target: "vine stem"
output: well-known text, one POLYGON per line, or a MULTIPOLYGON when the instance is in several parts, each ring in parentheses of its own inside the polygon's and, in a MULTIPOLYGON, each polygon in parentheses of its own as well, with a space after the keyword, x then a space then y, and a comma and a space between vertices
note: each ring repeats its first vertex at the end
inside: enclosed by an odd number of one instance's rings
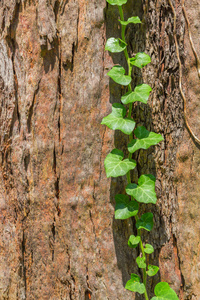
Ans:
MULTIPOLYGON (((125 48, 124 52, 126 60, 127 60, 128 68, 128 76, 130 76, 131 78, 132 72, 132 67, 130 63, 130 59, 128 53, 127 48, 125 48)), ((143 269, 143 282, 145 286, 145 290, 144 297, 145 295, 145 300, 149 300, 146 288, 147 280, 147 275, 146 268, 143 269)), ((144 248, 141 237, 141 230, 137 230, 137 234, 140 238, 140 243, 139 243, 142 254, 142 255, 145 259, 146 262, 146 256, 144 250, 144 248)), ((126 44, 125 35, 125 31, 126 27, 125 25, 121 25, 121 33, 122 39, 126 44)), ((122 6, 118 6, 121 21, 124 21, 124 16, 122 6)), ((130 103, 129 106, 128 118, 131 118, 132 110, 132 103, 130 103)), ((131 181, 130 170, 127 174, 127 178, 128 184, 132 182, 131 181)), ((133 139, 133 134, 129 135, 129 141, 130 143, 133 139)), ((128 87, 129 92, 133 91, 132 90, 131 84, 129 84, 128 87)), ((135 218, 136 222, 140 219, 138 217, 136 214, 135 218)), ((130 152, 129 154, 129 159, 133 158, 132 157, 132 155, 130 152)), ((131 197, 131 200, 133 200, 133 197, 131 197)))
MULTIPOLYGON (((196 136, 191 127, 188 121, 187 112, 187 101, 185 95, 183 91, 182 84, 182 75, 183 77, 182 65, 180 55, 178 42, 176 32, 176 26, 177 22, 176 11, 173 5, 171 0, 168 0, 170 6, 172 10, 174 17, 174 24, 173 33, 176 49, 176 53, 179 65, 179 88, 184 105, 184 118, 186 126, 190 134, 194 140, 199 146, 200 144, 200 139, 196 136)), ((198 57, 196 57, 197 61, 198 64, 198 57)), ((185 2, 182 2, 182 6, 184 3, 185 2)), ((185 17, 187 16, 185 15, 184 15, 185 17)), ((191 44, 191 39, 190 42, 191 44)), ((194 52, 194 49, 193 50, 194 52)))

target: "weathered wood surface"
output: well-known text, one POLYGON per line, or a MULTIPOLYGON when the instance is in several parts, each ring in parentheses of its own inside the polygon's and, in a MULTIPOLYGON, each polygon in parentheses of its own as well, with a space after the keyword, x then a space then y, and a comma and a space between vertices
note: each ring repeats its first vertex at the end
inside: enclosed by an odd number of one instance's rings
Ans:
MULTIPOLYGON (((0 171, 0 299, 50 299, 54 300, 61 299, 133 299, 133 295, 124 289, 124 285, 136 268, 134 261, 137 254, 128 248, 127 240, 134 227, 131 221, 117 221, 113 220, 114 208, 114 194, 123 190, 126 179, 106 179, 103 163, 105 156, 115 146, 125 150, 126 140, 122 134, 113 132, 100 124, 103 117, 111 111, 111 102, 120 101, 121 88, 113 84, 106 75, 108 69, 115 63, 126 64, 122 54, 110 56, 104 49, 106 38, 119 35, 118 16, 117 10, 109 8, 104 0, 42 0, 34 1, 0 0, 0 146, 1 152, 0 171)), ((126 17, 138 14, 145 23, 127 31, 130 52, 145 51, 151 55, 152 63, 142 73, 136 70, 135 84, 143 81, 150 84, 153 90, 148 106, 136 105, 134 115, 138 123, 164 135, 165 141, 155 148, 135 154, 140 164, 131 176, 136 179, 142 173, 153 172, 157 178, 156 186, 159 200, 157 206, 144 208, 155 212, 155 226, 151 234, 144 237, 157 248, 151 263, 156 262, 161 266, 160 278, 169 282, 179 295, 179 299, 198 300, 200 296, 199 261, 200 252, 199 243, 200 205, 199 180, 200 150, 193 142, 184 126, 183 115, 183 104, 178 87, 179 72, 173 36, 173 15, 167 0, 138 1, 130 1, 125 12, 126 17)), ((196 134, 200 136, 200 87, 195 60, 189 42, 186 24, 178 1, 174 2, 178 18, 177 33, 184 70, 183 86, 188 99, 188 114, 190 123, 196 134)), ((186 7, 197 52, 200 54, 199 36, 200 30, 199 19, 200 5, 198 0, 186 0, 186 7)), ((158 278, 149 283, 152 290, 158 278)))

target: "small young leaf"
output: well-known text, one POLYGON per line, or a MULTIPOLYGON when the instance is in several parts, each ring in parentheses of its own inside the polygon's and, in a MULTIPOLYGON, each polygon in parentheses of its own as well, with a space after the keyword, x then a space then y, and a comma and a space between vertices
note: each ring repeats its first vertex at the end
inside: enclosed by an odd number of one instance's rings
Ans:
POLYGON ((131 248, 136 248, 139 243, 141 239, 140 236, 136 236, 132 235, 129 237, 128 244, 128 246, 131 248))
POLYGON ((147 274, 150 276, 152 276, 156 275, 159 270, 159 267, 152 265, 148 265, 148 269, 147 274))
POLYGON ((127 104, 132 103, 138 101, 147 104, 148 99, 151 91, 152 91, 152 89, 149 85, 145 84, 141 84, 141 85, 136 86, 133 92, 128 92, 124 95, 122 96, 121 100, 123 104, 127 104))
POLYGON ((112 53, 118 53, 124 51, 126 47, 126 42, 125 44, 122 40, 115 38, 109 38, 106 43, 105 48, 105 50, 107 50, 111 52, 112 53))
POLYGON ((169 284, 165 282, 161 282, 157 284, 154 290, 154 292, 157 297, 154 297, 150 299, 152 300, 179 300, 179 299, 174 290, 170 288, 169 284))
POLYGON ((137 139, 132 140, 132 142, 128 144, 128 150, 130 153, 134 153, 136 150, 141 149, 148 149, 150 146, 158 144, 160 141, 164 140, 161 134, 157 134, 153 132, 149 132, 144 126, 138 126, 134 131, 134 133, 137 138, 137 139))
POLYGON ((154 249, 152 245, 148 244, 146 244, 144 250, 145 253, 150 254, 154 252, 154 249))
POLYGON ((137 16, 132 17, 127 19, 129 20, 125 21, 120 20, 118 21, 122 24, 120 25, 125 25, 125 26, 131 23, 136 24, 141 23, 141 21, 139 17, 137 16))
POLYGON ((125 86, 129 85, 132 80, 131 76, 125 75, 125 69, 122 67, 118 65, 115 66, 106 74, 109 76, 117 83, 125 86))
POLYGON ((143 294, 145 291, 145 287, 143 283, 140 283, 140 278, 139 276, 135 274, 131 274, 131 279, 127 282, 125 287, 126 289, 131 291, 133 292, 137 292, 141 294, 143 294))
POLYGON ((127 0, 105 0, 111 5, 115 5, 122 6, 122 5, 127 3, 127 0))
POLYGON ((152 175, 141 175, 141 176, 138 181, 138 185, 137 185, 133 183, 128 184, 126 188, 126 193, 129 195, 133 196, 138 202, 145 203, 151 203, 155 204, 157 200, 156 194, 155 191, 155 177, 152 175))
POLYGON ((146 213, 142 215, 140 219, 136 222, 136 228, 139 229, 144 229, 148 231, 151 231, 153 227, 153 214, 151 213, 146 213))
POLYGON ((136 292, 140 294, 144 294, 145 290, 145 287, 143 283, 133 282, 133 281, 131 278, 126 284, 125 288, 128 290, 133 291, 131 292, 136 292))
POLYGON ((125 159, 123 160, 124 155, 123 152, 117 149, 113 149, 111 153, 108 154, 104 162, 104 164, 106 172, 107 177, 117 177, 125 175, 126 173, 135 168, 136 164, 136 161, 131 159, 125 159))
POLYGON ((135 66, 139 68, 143 68, 145 66, 149 63, 151 62, 151 60, 150 56, 142 52, 138 53, 137 52, 136 56, 130 59, 130 63, 135 66))
POLYGON ((129 118, 124 118, 126 111, 125 107, 122 104, 116 103, 112 105, 112 113, 105 117, 103 119, 101 123, 107 125, 110 129, 115 130, 117 129, 128 135, 130 135, 132 132, 135 126, 135 122, 133 119, 129 118))
POLYGON ((138 267, 144 269, 142 268, 146 268, 145 257, 137 257, 136 260, 137 265, 138 263, 138 267))
POLYGON ((121 194, 117 194, 115 197, 116 202, 115 211, 115 219, 120 219, 122 220, 127 219, 136 215, 137 215, 139 207, 138 203, 135 201, 130 201, 128 196, 126 195, 121 194))

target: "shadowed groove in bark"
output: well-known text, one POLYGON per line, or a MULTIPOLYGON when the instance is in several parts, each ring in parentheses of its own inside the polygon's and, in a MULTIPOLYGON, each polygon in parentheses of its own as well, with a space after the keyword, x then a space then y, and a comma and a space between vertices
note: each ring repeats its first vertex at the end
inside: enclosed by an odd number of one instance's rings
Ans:
POLYGON ((23 229, 22 242, 21 248, 22 252, 22 276, 24 284, 24 297, 25 295, 24 299, 26 299, 27 295, 27 284, 26 271, 25 256, 26 252, 26 248, 25 233, 23 229))
POLYGON ((31 133, 32 127, 32 118, 34 111, 34 107, 37 95, 39 91, 41 79, 40 79, 38 83, 37 87, 34 93, 32 102, 28 112, 27 123, 28 134, 29 133, 31 133))
POLYGON ((56 151, 55 146, 54 144, 53 157, 53 169, 55 176, 55 195, 57 199, 57 202, 56 207, 58 216, 60 216, 61 212, 59 205, 60 191, 59 183, 60 179, 59 175, 57 173, 57 168, 56 155, 56 151))
POLYGON ((13 68, 14 79, 15 87, 15 108, 13 112, 12 124, 11 122, 9 137, 11 137, 13 132, 13 128, 16 120, 18 120, 19 124, 19 133, 20 131, 21 126, 20 121, 20 115, 18 105, 18 82, 16 73, 15 68, 15 60, 14 62, 15 49, 16 47, 14 39, 12 39, 8 37, 7 40, 7 42, 10 48, 12 54, 11 56, 13 68))
POLYGON ((61 128, 59 127, 61 127, 60 120, 61 108, 62 102, 61 104, 62 98, 62 84, 61 80, 62 76, 62 57, 61 42, 61 38, 58 38, 58 47, 59 63, 59 67, 58 84, 58 89, 59 105, 59 109, 58 107, 59 111, 58 123, 59 135, 59 142, 61 141, 61 137, 60 132, 61 128))
POLYGON ((51 247, 52 249, 51 248, 52 254, 52 261, 54 261, 54 252, 55 254, 54 248, 55 240, 56 230, 55 223, 55 219, 54 217, 54 222, 53 222, 51 230, 52 232, 52 238, 53 238, 51 247))

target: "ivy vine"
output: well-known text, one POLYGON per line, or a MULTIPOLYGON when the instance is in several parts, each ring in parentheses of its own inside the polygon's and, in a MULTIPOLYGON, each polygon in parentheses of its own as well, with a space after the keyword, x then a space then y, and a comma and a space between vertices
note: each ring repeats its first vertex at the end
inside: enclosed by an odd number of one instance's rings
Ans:
MULTIPOLYGON (((132 78, 132 70, 133 66, 141 69, 151 62, 151 58, 146 53, 140 52, 134 55, 134 57, 129 57, 125 35, 126 26, 129 24, 140 24, 141 22, 138 16, 134 16, 125 21, 124 17, 122 5, 126 4, 128 0, 105 0, 111 5, 117 5, 119 10, 121 29, 121 38, 109 38, 106 43, 105 49, 113 53, 124 52, 128 67, 128 75, 123 67, 119 65, 115 65, 107 74, 115 83, 128 87, 128 92, 122 96, 121 101, 124 104, 114 103, 111 114, 103 118, 102 123, 113 130, 119 130, 129 136, 129 140, 128 149, 129 153, 128 158, 124 158, 124 154, 121 150, 117 149, 112 150, 107 156, 104 163, 107 177, 117 177, 126 175, 128 183, 125 190, 127 194, 117 194, 115 197, 116 204, 115 211, 115 218, 123 220, 134 217, 136 222, 137 236, 131 235, 128 241, 128 247, 133 248, 140 247, 140 254, 136 260, 138 268, 142 269, 143 276, 142 280, 139 275, 132 273, 130 279, 126 284, 125 288, 130 291, 144 295, 145 300, 149 300, 147 288, 147 283, 148 277, 156 275, 159 270, 159 266, 149 265, 146 256, 152 254, 154 250, 153 246, 149 244, 144 244, 142 240, 142 230, 151 231, 153 227, 153 214, 148 212, 141 215, 139 211, 139 203, 149 203, 156 204, 157 199, 155 189, 155 177, 150 174, 141 175, 137 184, 131 182, 131 178, 130 171, 136 167, 136 161, 132 159, 132 154, 139 149, 147 149, 153 145, 157 144, 163 140, 163 135, 150 132, 143 126, 139 126, 135 129, 136 123, 132 117, 132 107, 134 102, 141 102, 147 104, 150 93, 152 89, 148 84, 137 85, 133 91, 131 84, 132 78), (128 105, 128 109, 124 105, 128 105)), ((155 287, 154 291, 155 295, 151 300, 177 300, 178 298, 174 290, 170 288, 169 284, 165 282, 160 282, 155 287)))

